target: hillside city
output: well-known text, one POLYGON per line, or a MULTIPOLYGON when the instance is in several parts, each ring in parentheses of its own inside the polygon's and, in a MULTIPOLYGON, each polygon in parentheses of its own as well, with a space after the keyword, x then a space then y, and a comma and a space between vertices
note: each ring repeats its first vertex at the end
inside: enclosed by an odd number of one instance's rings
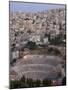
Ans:
MULTIPOLYGON (((41 80, 45 79, 50 80, 50 82, 48 84, 53 86, 54 85, 62 85, 62 81, 65 76, 66 78, 66 22, 66 18, 65 14, 66 14, 65 8, 61 8, 57 9, 54 9, 46 11, 36 12, 37 13, 27 12, 10 12, 9 25, 9 32, 10 50, 10 78, 11 82, 14 82, 15 80, 19 80, 18 81, 25 78, 27 79, 34 80, 38 80, 37 82, 41 81, 41 80), (51 82, 51 85, 50 83, 51 82)), ((19 87, 31 87, 30 85, 34 85, 35 86, 31 86, 34 87, 39 85, 40 86, 46 86, 46 84, 45 80, 44 81, 44 85, 40 84, 40 83, 37 85, 32 84, 28 85, 29 84, 22 86, 22 85, 19 87)), ((14 88, 13 85, 13 84, 9 87, 14 88)), ((17 88, 16 86, 15 88, 17 88)))

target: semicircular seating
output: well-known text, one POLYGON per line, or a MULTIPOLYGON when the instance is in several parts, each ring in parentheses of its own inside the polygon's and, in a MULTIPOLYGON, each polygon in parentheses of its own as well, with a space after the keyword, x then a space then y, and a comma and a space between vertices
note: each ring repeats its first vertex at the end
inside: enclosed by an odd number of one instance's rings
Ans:
POLYGON ((48 56, 39 57, 41 58, 35 57, 35 55, 33 56, 36 58, 31 57, 33 58, 22 59, 18 62, 16 64, 12 69, 16 72, 18 73, 18 77, 21 78, 23 75, 28 78, 38 79, 51 78, 57 78, 58 76, 58 75, 57 71, 60 71, 55 69, 57 68, 56 67, 60 64, 61 59, 57 57, 53 56, 49 57, 51 56, 48 57, 48 56))

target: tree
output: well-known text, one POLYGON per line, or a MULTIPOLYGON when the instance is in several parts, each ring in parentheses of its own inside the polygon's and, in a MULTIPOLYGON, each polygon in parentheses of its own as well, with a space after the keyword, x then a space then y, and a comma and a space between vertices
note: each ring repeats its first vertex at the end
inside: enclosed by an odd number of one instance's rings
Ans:
POLYGON ((50 40, 50 34, 48 34, 48 40, 50 43, 51 38, 50 40))
POLYGON ((25 84, 25 77, 24 75, 21 79, 21 82, 22 80, 25 84))
POLYGON ((10 83, 10 87, 11 89, 20 88, 20 82, 18 80, 12 81, 11 79, 10 83))
POLYGON ((54 50, 55 55, 60 55, 61 53, 56 47, 54 50))
POLYGON ((43 86, 51 86, 51 80, 46 80, 45 78, 42 82, 43 86))
POLYGON ((66 85, 66 77, 64 77, 62 81, 62 85, 66 85))
POLYGON ((23 76, 20 81, 20 86, 21 88, 26 87, 26 80, 25 76, 23 76))
POLYGON ((26 83, 28 87, 33 87, 34 85, 33 79, 29 78, 27 78, 26 83))
POLYGON ((64 36, 64 39, 66 39, 66 33, 64 36))
POLYGON ((32 50, 32 49, 36 49, 37 47, 36 43, 31 41, 29 41, 26 45, 26 47, 32 50))
POLYGON ((52 47, 50 48, 48 48, 48 53, 50 53, 54 51, 52 47))
POLYGON ((38 87, 41 85, 41 80, 37 79, 35 82, 35 86, 38 87))
POLYGON ((51 39, 49 35, 49 42, 54 45, 57 45, 62 44, 62 39, 63 35, 61 34, 58 35, 51 39))
POLYGON ((10 63, 13 67, 14 63, 16 63, 16 59, 12 59, 14 60, 10 61, 10 63))

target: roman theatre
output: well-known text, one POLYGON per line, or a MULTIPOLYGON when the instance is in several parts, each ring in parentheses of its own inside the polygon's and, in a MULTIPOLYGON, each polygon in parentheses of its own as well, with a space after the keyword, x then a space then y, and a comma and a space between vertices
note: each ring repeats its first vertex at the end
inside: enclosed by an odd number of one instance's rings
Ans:
POLYGON ((25 78, 39 79, 45 79, 43 78, 50 79, 56 79, 60 77, 59 74, 60 74, 62 78, 62 63, 61 65, 62 59, 58 56, 51 56, 37 55, 26 55, 16 63, 12 68, 12 70, 16 72, 17 74, 17 78, 19 79, 23 76, 27 77, 25 78))

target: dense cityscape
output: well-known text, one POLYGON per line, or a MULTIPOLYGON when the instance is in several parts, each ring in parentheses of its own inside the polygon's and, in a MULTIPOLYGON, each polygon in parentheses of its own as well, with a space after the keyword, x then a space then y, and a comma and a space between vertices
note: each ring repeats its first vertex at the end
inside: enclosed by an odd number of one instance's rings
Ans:
POLYGON ((9 32, 10 50, 10 84, 10 88, 26 88, 31 87, 56 86, 56 85, 59 86, 64 85, 66 84, 65 80, 66 76, 66 20, 65 22, 66 17, 66 15, 65 17, 66 12, 65 8, 60 8, 58 9, 52 9, 50 10, 33 13, 34 12, 10 12, 9 25, 9 32))

